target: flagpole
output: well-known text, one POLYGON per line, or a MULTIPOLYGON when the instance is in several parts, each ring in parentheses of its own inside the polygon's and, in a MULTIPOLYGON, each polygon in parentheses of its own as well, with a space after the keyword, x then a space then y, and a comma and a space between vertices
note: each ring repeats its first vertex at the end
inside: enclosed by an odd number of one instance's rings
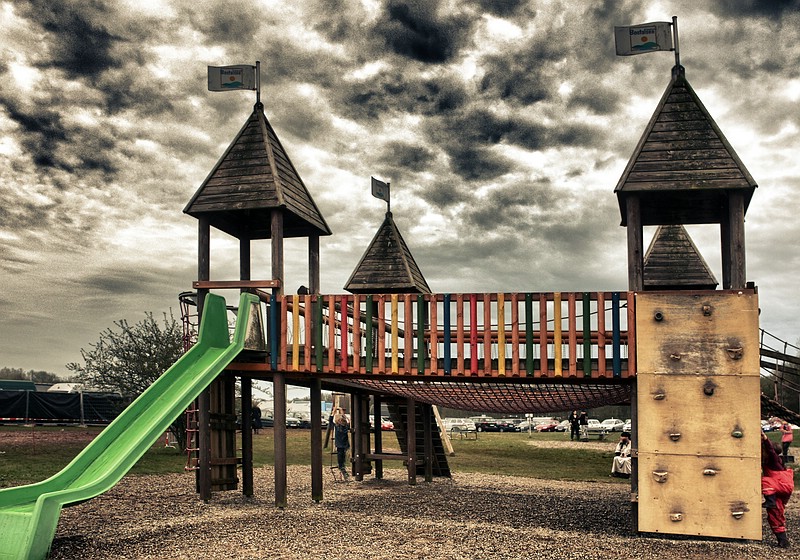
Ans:
POLYGON ((672 17, 673 32, 674 40, 675 62, 676 67, 680 67, 680 55, 679 44, 678 31, 677 16, 672 17))
POLYGON ((256 63, 255 77, 256 87, 256 104, 260 104, 260 61, 257 60, 256 63))
POLYGON ((387 182, 387 213, 391 213, 390 208, 390 201, 391 195, 390 184, 391 183, 387 182))

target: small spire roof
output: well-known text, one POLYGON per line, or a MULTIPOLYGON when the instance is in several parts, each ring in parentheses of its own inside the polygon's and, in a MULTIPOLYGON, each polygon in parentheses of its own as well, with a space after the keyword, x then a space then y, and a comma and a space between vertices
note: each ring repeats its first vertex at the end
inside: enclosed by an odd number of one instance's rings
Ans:
POLYGON ((645 290, 664 290, 687 289, 710 290, 716 289, 718 283, 713 273, 700 253, 683 225, 663 225, 658 227, 644 258, 644 267, 643 274, 645 290))
POLYGON ((626 203, 628 195, 638 195, 641 202, 642 225, 723 223, 729 192, 738 190, 743 192, 745 213, 757 185, 687 80, 683 66, 675 66, 673 76, 627 165, 615 189, 620 207, 623 227, 627 225, 626 203))
POLYGON ((273 209, 282 209, 284 216, 284 237, 305 237, 313 234, 330 235, 330 230, 263 111, 263 104, 257 102, 253 111, 233 141, 185 207, 183 212, 197 218, 207 216, 213 226, 237 238, 266 239, 271 237, 270 215, 273 209))
POLYGON ((393 219, 391 212, 387 212, 384 221, 344 287, 348 292, 365 294, 374 293, 431 293, 430 289, 393 219))

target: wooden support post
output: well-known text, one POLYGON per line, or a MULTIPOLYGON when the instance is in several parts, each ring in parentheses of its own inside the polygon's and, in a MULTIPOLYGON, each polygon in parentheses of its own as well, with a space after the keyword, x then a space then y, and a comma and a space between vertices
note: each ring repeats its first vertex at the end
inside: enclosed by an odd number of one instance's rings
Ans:
POLYGON ((416 468, 417 459, 416 440, 416 401, 409 397, 406 401, 407 409, 407 453, 408 457, 407 461, 408 479, 409 485, 416 485, 417 481, 416 468))
POLYGON ((364 472, 363 465, 363 459, 365 451, 363 447, 364 419, 362 415, 363 409, 362 403, 363 397, 359 392, 352 395, 352 405, 351 416, 353 432, 352 452, 353 464, 353 475, 357 481, 363 481, 363 476, 364 472))
POLYGON ((242 453, 242 492, 244 496, 253 496, 254 492, 253 467, 253 437, 252 414, 252 379, 245 377, 241 377, 241 431, 242 453))
POLYGON ((309 290, 309 293, 314 294, 318 294, 320 289, 320 242, 319 235, 315 235, 311 234, 308 239, 309 290))
MULTIPOLYGON (((198 466, 196 476, 197 491, 204 502, 208 502, 211 497, 211 482, 210 449, 211 445, 210 424, 210 398, 209 389, 205 389, 197 399, 198 415, 198 466)), ((198 280, 210 280, 210 223, 207 217, 199 217, 198 222, 198 280)), ((197 293, 197 303, 198 317, 202 318, 204 300, 209 291, 199 289, 197 293)))
MULTIPOLYGON (((273 377, 274 459, 275 494, 275 505, 281 509, 287 506, 287 467, 286 444, 286 392, 285 377, 283 373, 275 373, 273 377)), ((283 214, 281 209, 274 209, 271 213, 270 229, 271 249, 271 266, 273 279, 280 281, 280 287, 273 289, 273 295, 279 297, 283 295, 284 275, 284 243, 283 214)), ((278 304, 279 309, 271 311, 279 313, 281 324, 286 320, 280 314, 283 311, 278 304)), ((276 352, 276 348, 271 348, 272 353, 276 352)))
POLYGON ((310 390, 311 424, 311 474, 312 500, 319 503, 323 498, 323 478, 322 437, 321 382, 320 378, 316 377, 311 380, 310 390))
MULTIPOLYGON (((252 397, 252 379, 241 377, 241 435, 242 450, 241 463, 242 491, 244 496, 252 496, 254 492, 253 457, 252 397)), ((240 239, 239 248, 240 280, 250 280, 251 274, 251 245, 249 239, 240 239)), ((239 311, 244 314, 244 309, 239 311)))
POLYGON ((643 244, 643 228, 640 204, 640 200, 638 195, 628 195, 626 200, 627 226, 628 268, 628 287, 629 291, 641 291, 644 289, 643 270, 643 261, 644 257, 643 244))
POLYGON ((198 435, 199 439, 198 446, 199 449, 198 454, 197 487, 201 500, 207 503, 211 498, 211 465, 210 456, 211 440, 210 417, 210 393, 208 387, 200 395, 197 400, 198 404, 198 435))
POLYGON ((731 289, 731 246, 730 213, 727 207, 723 213, 720 224, 720 241, 721 255, 722 277, 722 289, 731 289))
MULTIPOLYGON (((374 437, 374 453, 379 454, 383 452, 382 441, 382 419, 381 414, 382 400, 379 395, 375 395, 373 399, 374 437)), ((383 479, 383 460, 375 460, 375 466, 374 475, 376 479, 383 479)))
POLYGON ((274 467, 275 489, 275 505, 280 508, 285 508, 287 504, 287 464, 286 441, 286 392, 285 377, 283 373, 275 373, 273 377, 273 414, 274 424, 273 428, 274 440, 274 467))
POLYGON ((740 191, 734 191, 729 194, 729 203, 730 253, 730 273, 731 289, 744 289, 746 285, 745 242, 744 217, 745 213, 744 206, 744 194, 740 191))
POLYGON ((271 211, 271 266, 273 279, 280 281, 281 287, 276 289, 278 295, 283 295, 284 291, 283 287, 284 281, 284 254, 283 215, 281 210, 277 209, 271 211))
POLYGON ((425 463, 424 468, 424 478, 425 482, 432 482, 433 478, 433 457, 432 420, 431 405, 425 404, 422 408, 424 452, 424 459, 425 463))

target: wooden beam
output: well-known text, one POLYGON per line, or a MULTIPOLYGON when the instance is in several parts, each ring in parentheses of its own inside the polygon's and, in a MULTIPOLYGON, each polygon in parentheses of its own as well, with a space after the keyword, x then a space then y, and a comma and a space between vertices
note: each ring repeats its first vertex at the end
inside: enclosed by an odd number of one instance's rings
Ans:
POLYGON ((207 290, 214 289, 245 289, 268 288, 279 288, 281 284, 280 280, 225 280, 221 281, 200 280, 191 282, 194 289, 203 289, 207 290))
POLYGON ((640 198, 636 195, 628 195, 626 202, 627 224, 628 271, 628 290, 633 291, 640 291, 644 289, 643 268, 644 251, 643 248, 643 226, 640 203, 640 198))

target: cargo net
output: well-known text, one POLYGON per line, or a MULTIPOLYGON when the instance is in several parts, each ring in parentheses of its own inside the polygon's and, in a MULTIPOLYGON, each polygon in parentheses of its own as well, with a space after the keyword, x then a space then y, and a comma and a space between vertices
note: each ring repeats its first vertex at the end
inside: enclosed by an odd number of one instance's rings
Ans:
POLYGON ((417 401, 453 409, 488 412, 519 413, 542 413, 591 408, 608 405, 629 405, 631 394, 629 385, 572 384, 524 384, 484 382, 480 383, 448 381, 421 381, 377 380, 357 380, 353 383, 379 392, 417 400, 417 401))

